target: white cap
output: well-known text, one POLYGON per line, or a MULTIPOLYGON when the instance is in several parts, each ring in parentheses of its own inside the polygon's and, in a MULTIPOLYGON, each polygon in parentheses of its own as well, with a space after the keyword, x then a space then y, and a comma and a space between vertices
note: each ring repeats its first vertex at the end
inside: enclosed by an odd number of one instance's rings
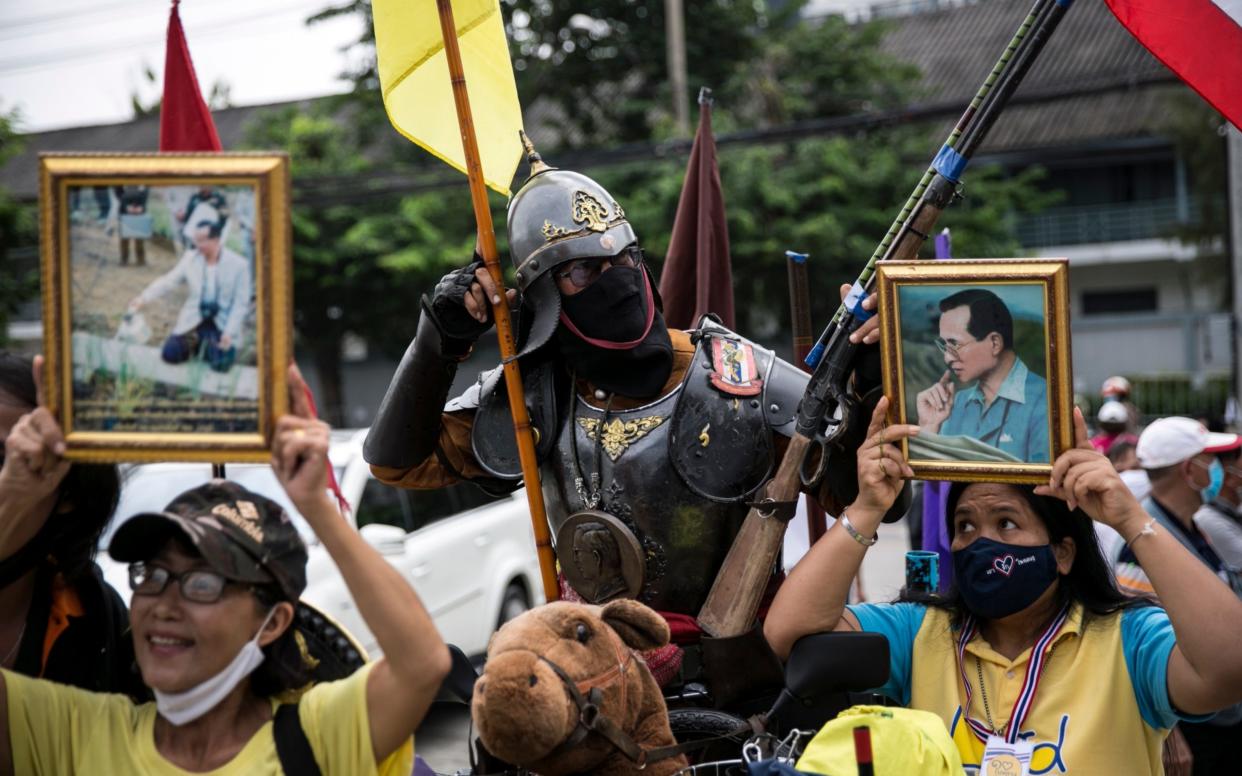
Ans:
POLYGON ((1118 401, 1106 401, 1100 408, 1097 414, 1097 420, 1101 423, 1126 423, 1129 419, 1129 413, 1124 404, 1118 401))
POLYGON ((1101 395, 1105 396, 1128 395, 1131 390, 1131 384, 1125 377, 1119 376, 1113 376, 1106 379, 1101 388, 1101 395))
POLYGON ((1242 438, 1235 434, 1216 433, 1210 432, 1198 421, 1188 418, 1175 416, 1158 419, 1149 425, 1140 436, 1136 451, 1140 466, 1146 469, 1158 469, 1180 463, 1202 453, 1215 453, 1238 448, 1242 443, 1242 438))

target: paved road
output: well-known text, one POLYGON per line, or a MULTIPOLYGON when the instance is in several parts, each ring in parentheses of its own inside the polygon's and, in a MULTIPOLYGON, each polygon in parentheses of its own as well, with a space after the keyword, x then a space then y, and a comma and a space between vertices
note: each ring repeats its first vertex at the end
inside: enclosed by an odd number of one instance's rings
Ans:
POLYGON ((453 774, 457 769, 467 769, 469 765, 469 753, 467 744, 470 719, 468 706, 459 704, 440 703, 434 706, 415 736, 415 750, 437 773, 453 774))
MULTIPOLYGON (((458 769, 466 769, 470 766, 467 742, 469 733, 469 710, 465 705, 437 704, 417 732, 415 743, 417 753, 438 773, 452 774, 458 769)), ((878 543, 869 550, 865 558, 862 571, 864 591, 869 601, 877 602, 893 600, 904 582, 904 556, 908 546, 907 528, 904 521, 897 524, 881 526, 878 543)))

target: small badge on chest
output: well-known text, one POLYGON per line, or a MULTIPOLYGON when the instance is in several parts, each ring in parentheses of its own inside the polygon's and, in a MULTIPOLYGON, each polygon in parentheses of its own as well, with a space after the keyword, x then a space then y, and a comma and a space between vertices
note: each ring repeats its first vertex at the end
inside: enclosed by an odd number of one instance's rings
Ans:
POLYGON ((710 376, 712 385, 722 392, 736 396, 757 396, 762 390, 763 381, 758 376, 757 366, 752 345, 721 337, 713 337, 712 342, 713 371, 710 376))
POLYGON ((1031 757, 1033 752, 1033 745, 1029 742, 1006 743, 1005 739, 992 735, 987 742, 979 776, 1028 776, 1031 757))

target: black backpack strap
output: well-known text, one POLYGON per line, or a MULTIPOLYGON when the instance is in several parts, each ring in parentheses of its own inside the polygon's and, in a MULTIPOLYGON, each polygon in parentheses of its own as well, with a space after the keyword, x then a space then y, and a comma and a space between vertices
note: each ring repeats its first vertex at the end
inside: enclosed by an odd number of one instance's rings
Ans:
POLYGON ((310 743, 300 723, 298 707, 297 703, 283 703, 278 706, 273 720, 273 733, 279 760, 284 773, 290 776, 322 776, 322 772, 314 758, 310 743))

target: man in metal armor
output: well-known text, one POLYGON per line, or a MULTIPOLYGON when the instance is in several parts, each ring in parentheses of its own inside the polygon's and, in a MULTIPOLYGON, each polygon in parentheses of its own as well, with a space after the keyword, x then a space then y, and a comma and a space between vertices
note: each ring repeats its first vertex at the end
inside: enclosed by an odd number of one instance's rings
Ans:
MULTIPOLYGON (((808 376, 706 316, 694 331, 669 330, 661 314, 661 302, 634 230, 621 206, 600 184, 582 174, 548 167, 531 151, 531 175, 508 205, 508 229, 520 303, 516 309, 521 365, 550 525, 561 571, 570 588, 591 604, 622 596, 634 597, 662 612, 693 617, 701 607, 752 501, 778 463, 808 376)), ((445 276, 423 303, 417 333, 392 380, 365 445, 365 457, 378 479, 403 488, 436 488, 466 478, 493 490, 519 487, 521 473, 501 367, 485 372, 469 390, 445 404, 456 369, 491 322, 491 304, 500 300, 489 276, 478 260, 445 276)))

